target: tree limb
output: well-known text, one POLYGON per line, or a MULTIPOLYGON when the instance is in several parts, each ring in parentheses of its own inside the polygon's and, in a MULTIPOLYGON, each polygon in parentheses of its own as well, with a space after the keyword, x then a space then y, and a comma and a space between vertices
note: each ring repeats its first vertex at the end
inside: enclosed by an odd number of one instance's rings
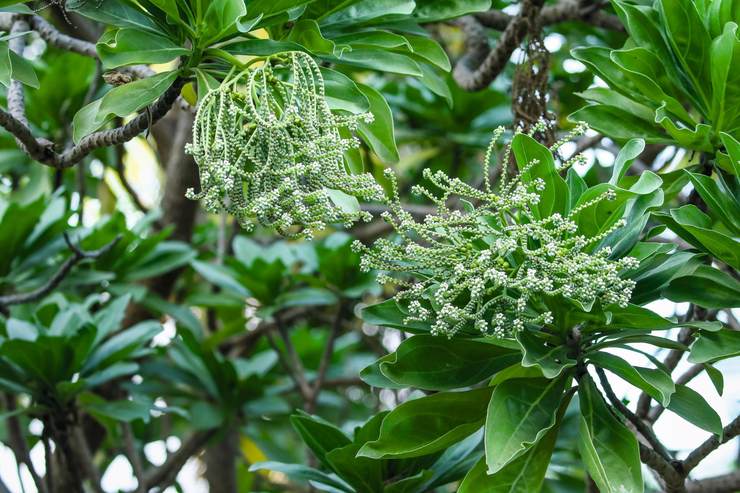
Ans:
POLYGON ((323 353, 321 357, 316 377, 311 388, 310 398, 305 403, 305 409, 307 413, 312 413, 314 409, 326 377, 326 375, 334 350, 335 342, 340 332, 343 320, 345 316, 347 305, 345 300, 340 300, 337 312, 323 353))
POLYGON ((694 481, 689 481, 687 485, 687 493, 734 493, 740 490, 740 471, 735 471, 730 473, 722 475, 694 481))
POLYGON ((22 150, 35 160, 52 167, 59 169, 69 168, 73 166, 97 148, 120 144, 132 139, 165 116, 176 100, 185 82, 185 78, 177 78, 159 99, 153 103, 141 113, 126 124, 116 128, 95 132, 82 138, 78 144, 60 153, 55 152, 53 143, 43 138, 36 139, 27 125, 20 119, 11 113, 0 108, 0 125, 16 137, 22 150))
POLYGON ((42 286, 30 292, 0 296, 0 307, 5 307, 13 305, 27 303, 41 299, 59 285, 75 265, 84 259, 95 259, 108 252, 120 239, 120 235, 115 238, 111 242, 99 249, 91 251, 84 251, 72 243, 67 233, 64 233, 64 238, 69 248, 73 251, 73 255, 68 258, 54 275, 42 286))
POLYGON ((188 439, 183 442, 177 451, 169 455, 163 464, 145 474, 144 479, 145 491, 155 488, 159 488, 161 492, 174 481, 177 475, 189 458, 201 450, 212 436, 216 433, 216 428, 211 430, 196 432, 188 439))
POLYGON ((603 387, 608 399, 617 410, 634 425, 637 430, 647 441, 660 456, 666 461, 671 461, 672 458, 663 444, 657 438, 655 434, 649 426, 640 418, 627 408, 615 394, 607 378, 603 369, 597 367, 596 372, 603 387))
POLYGON ((721 439, 715 434, 690 453, 683 462, 684 471, 688 474, 693 469, 707 456, 721 445, 729 441, 740 434, 740 416, 737 416, 734 420, 723 429, 723 433, 721 439))
POLYGON ((521 3, 519 13, 513 16, 500 11, 491 11, 464 17, 458 21, 466 35, 466 54, 456 62, 453 74, 456 81, 464 90, 473 91, 484 89, 501 73, 512 54, 525 38, 528 24, 537 16, 537 22, 542 26, 570 20, 584 20, 600 27, 617 30, 623 30, 622 24, 617 17, 598 12, 601 4, 582 6, 578 0, 565 0, 553 6, 542 7, 543 0, 526 0, 521 3), (489 46, 488 39, 484 26, 503 31, 493 49, 489 46))

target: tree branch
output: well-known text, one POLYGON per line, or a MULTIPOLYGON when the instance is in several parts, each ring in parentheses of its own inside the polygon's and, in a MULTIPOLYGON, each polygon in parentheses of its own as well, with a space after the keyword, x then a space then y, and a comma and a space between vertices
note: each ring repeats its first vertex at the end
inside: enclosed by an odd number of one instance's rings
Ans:
POLYGON ((73 166, 97 148, 120 144, 132 139, 165 116, 176 100, 185 82, 185 78, 177 78, 159 99, 153 103, 143 112, 124 125, 117 128, 95 132, 85 137, 76 145, 61 153, 54 152, 54 144, 43 138, 36 139, 27 125, 20 119, 10 112, 0 109, 0 125, 16 137, 22 150, 32 158, 46 165, 59 169, 69 168, 73 166))
POLYGON ((130 463, 135 477, 137 481, 136 493, 146 493, 144 475, 142 462, 137 452, 134 442, 134 437, 130 423, 126 422, 122 422, 122 435, 124 448, 124 452, 130 463))
POLYGON ((307 413, 312 413, 314 409, 326 377, 326 373, 334 351, 335 342, 340 332, 342 324, 346 311, 346 301, 340 300, 337 312, 323 353, 319 365, 316 377, 311 388, 310 398, 305 403, 305 409, 307 413))
MULTIPOLYGON (((546 26, 569 21, 580 20, 602 28, 619 31, 623 31, 624 27, 618 17, 598 11, 602 4, 589 5, 583 6, 578 0, 563 0, 557 4, 543 7, 540 14, 540 25, 546 26)), ((492 10, 475 14, 478 21, 486 27, 501 31, 505 29, 514 17, 501 11, 492 10)))
POLYGON ((687 482, 687 493, 735 493, 740 490, 740 471, 735 471, 730 473, 722 475, 694 481, 687 482))
POLYGON ((598 11, 602 4, 583 6, 576 0, 565 0, 553 6, 542 7, 543 0, 525 0, 520 5, 520 12, 513 16, 500 11, 491 11, 464 17, 458 21, 466 35, 466 54, 456 63, 453 75, 457 83, 465 90, 474 91, 484 89, 501 73, 513 52, 521 43, 526 35, 528 24, 536 19, 540 26, 549 25, 570 20, 583 20, 599 27, 617 30, 624 30, 618 18, 598 11), (490 48, 484 26, 503 31, 494 48, 490 48))
POLYGON ((665 461, 670 462, 672 458, 663 444, 657 438, 655 434, 652 430, 642 419, 637 416, 623 404, 613 391, 603 369, 597 367, 596 372, 609 401, 616 407, 618 411, 634 425, 637 430, 648 442, 653 448, 665 461))
POLYGON ((688 474, 693 469, 707 456, 721 445, 729 441, 740 434, 740 416, 737 416, 734 420, 723 429, 723 433, 721 439, 715 434, 690 453, 683 462, 684 471, 688 474))
POLYGON ((5 396, 5 407, 11 414, 6 419, 6 423, 9 443, 18 464, 25 464, 30 474, 37 489, 41 493, 48 493, 47 485, 41 478, 37 472, 31 460, 29 448, 17 415, 11 413, 16 410, 15 396, 9 394, 5 396))
POLYGON ((84 259, 94 259, 99 257, 108 252, 120 239, 120 235, 115 238, 111 242, 99 249, 91 251, 84 251, 72 243, 66 232, 63 237, 69 248, 73 251, 73 255, 66 260, 55 274, 42 286, 34 290, 27 293, 22 293, 0 296, 0 308, 18 304, 27 303, 41 299, 57 287, 68 274, 75 265, 84 259))
POLYGON ((210 438, 216 433, 215 429, 195 433, 189 439, 185 440, 177 451, 169 455, 163 464, 145 474, 144 479, 145 491, 155 488, 159 488, 161 492, 174 481, 177 475, 189 458, 194 455, 203 448, 210 438))

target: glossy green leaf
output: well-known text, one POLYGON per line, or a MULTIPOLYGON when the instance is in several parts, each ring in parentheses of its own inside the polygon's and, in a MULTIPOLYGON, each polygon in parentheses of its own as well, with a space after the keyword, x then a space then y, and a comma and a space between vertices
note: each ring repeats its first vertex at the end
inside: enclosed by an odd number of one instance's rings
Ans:
POLYGON ((691 388, 677 383, 675 393, 671 396, 671 401, 667 409, 675 413, 698 427, 717 435, 721 436, 723 431, 722 423, 720 417, 701 395, 691 388))
POLYGON ((497 372, 518 362, 522 355, 517 351, 497 346, 486 342, 464 339, 449 339, 428 335, 417 335, 405 340, 390 357, 383 357, 378 363, 380 372, 392 381, 405 386, 429 390, 448 390, 466 387, 481 382, 497 372))
POLYGON ((700 335, 692 345, 689 357, 689 361, 693 363, 708 363, 740 355, 740 332, 728 329, 724 329, 717 332, 701 332, 700 335))
POLYGON ((589 474, 602 493, 640 493, 644 491, 638 442, 634 434, 615 417, 607 406, 598 390, 587 374, 579 383, 579 395, 581 416, 579 425, 578 444, 579 452, 589 474))
POLYGON ((111 31, 103 35, 97 45, 97 50, 105 70, 132 64, 143 64, 164 63, 188 54, 190 50, 176 44, 167 37, 152 33, 131 28, 125 28, 115 31, 111 31))
POLYGON ((494 388, 487 411, 484 440, 486 453, 486 463, 488 467, 488 474, 495 474, 540 440, 555 423, 558 410, 562 401, 566 383, 571 379, 564 377, 555 379, 512 379, 498 385, 494 388))
POLYGON ((373 114, 374 120, 370 123, 362 122, 358 129, 358 133, 362 138, 377 155, 381 160, 387 163, 394 163, 398 161, 399 157, 394 135, 394 126, 392 114, 388 104, 380 93, 369 86, 362 84, 358 84, 357 87, 362 92, 369 102, 370 107, 369 111, 373 114))
POLYGON ((526 330, 521 330, 514 335, 522 348, 523 354, 521 363, 523 367, 536 367, 540 369, 543 375, 547 378, 554 378, 560 375, 565 369, 576 365, 576 361, 568 356, 569 350, 566 346, 554 346, 549 344, 532 331, 526 330))
POLYGON ((74 118, 73 125, 73 133, 75 142, 79 142, 83 137, 93 132, 101 127, 115 116, 124 117, 133 113, 153 102, 169 88, 178 76, 178 72, 173 71, 162 73, 113 88, 102 98, 87 105, 78 111, 74 118))
POLYGON ((539 178, 545 182, 545 188, 540 194, 541 198, 537 205, 532 207, 536 212, 536 217, 544 218, 556 213, 563 214, 569 202, 569 194, 566 182, 557 171, 551 151, 531 137, 522 132, 514 136, 511 145, 519 169, 521 170, 534 161, 537 161, 523 177, 523 181, 532 181, 539 178))
POLYGON ((471 434, 482 426, 492 388, 484 388, 460 392, 442 392, 404 402, 388 414, 383 421, 378 439, 367 443, 360 449, 358 456, 373 458, 406 458, 422 456, 443 450, 471 434))
POLYGON ((670 300, 676 302, 691 302, 706 308, 723 308, 740 306, 740 282, 728 274, 710 266, 701 265, 691 274, 675 278, 663 290, 663 295, 670 300))
POLYGON ((598 351, 600 352, 587 354, 590 362, 600 367, 608 370, 628 382, 643 390, 666 407, 670 402, 671 396, 675 391, 675 386, 670 376, 662 370, 641 367, 632 365, 623 359, 612 354, 598 351))
POLYGON ((708 109, 710 105, 709 89, 711 82, 709 71, 711 38, 708 33, 694 2, 687 0, 660 0, 657 4, 666 33, 668 42, 674 54, 678 59, 683 69, 687 73, 695 91, 700 95, 704 109, 708 109))

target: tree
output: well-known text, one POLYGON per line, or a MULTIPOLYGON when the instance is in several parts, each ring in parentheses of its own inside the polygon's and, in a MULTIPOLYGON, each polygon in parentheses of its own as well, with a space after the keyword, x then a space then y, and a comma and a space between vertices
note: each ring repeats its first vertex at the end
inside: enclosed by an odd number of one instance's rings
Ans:
POLYGON ((724 381, 740 353, 740 328, 732 308, 739 307, 740 135, 738 4, 733 0, 578 1, 400 0, 72 0, 44 2, 0 2, 0 82, 5 90, 0 112, 0 379, 3 443, 15 460, 0 472, 0 491, 199 491, 466 492, 603 491, 731 492, 740 489, 737 461, 718 475, 696 477, 696 469, 717 448, 737 447, 740 419, 722 412, 715 402, 737 400, 724 381), (668 412, 705 435, 688 450, 674 450, 656 425, 668 412), (204 466, 202 487, 185 478, 191 464, 204 466), (122 461, 132 470, 127 484, 110 480, 122 461))

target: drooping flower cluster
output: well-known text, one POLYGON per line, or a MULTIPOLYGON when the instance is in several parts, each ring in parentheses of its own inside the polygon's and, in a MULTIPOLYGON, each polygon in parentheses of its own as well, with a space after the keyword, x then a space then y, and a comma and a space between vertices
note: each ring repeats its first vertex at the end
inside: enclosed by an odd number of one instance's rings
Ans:
POLYGON ((335 115, 327 104, 322 74, 315 62, 309 55, 299 52, 289 52, 268 59, 261 67, 243 73, 228 80, 205 96, 199 107, 194 126, 192 143, 188 147, 200 169, 201 192, 188 191, 188 198, 202 199, 205 209, 213 213, 224 210, 233 215, 245 229, 251 229, 255 222, 273 228, 283 235, 309 237, 328 223, 341 222, 348 225, 357 220, 370 220, 369 214, 360 212, 352 196, 364 200, 374 200, 382 196, 382 190, 368 174, 354 175, 348 173, 344 160, 345 151, 360 144, 356 138, 341 136, 344 128, 349 137, 361 122, 370 122, 373 115, 335 115))
MULTIPOLYGON (((546 186, 542 178, 530 178, 539 161, 519 163, 519 172, 510 178, 503 164, 498 191, 494 192, 489 179, 491 152, 504 129, 498 128, 485 158, 483 187, 479 190, 440 171, 425 170, 424 176, 441 192, 436 193, 418 184, 412 191, 433 200, 437 211, 418 222, 400 204, 393 172, 386 173, 393 183, 394 191, 383 217, 398 233, 399 240, 379 239, 369 248, 356 241, 355 246, 362 254, 362 268, 380 270, 379 282, 394 283, 402 287, 395 297, 409 311, 405 322, 422 321, 430 323, 433 333, 451 336, 465 327, 496 337, 504 337, 524 328, 526 324, 551 324, 554 318, 542 299, 566 298, 587 307, 597 300, 624 305, 628 304, 635 282, 620 276, 623 271, 637 266, 637 260, 630 257, 617 260, 610 259, 611 250, 607 247, 595 249, 599 242, 625 223, 621 220, 600 234, 590 237, 579 234, 576 220, 579 213, 603 201, 614 199, 614 192, 610 190, 572 209, 565 215, 556 212, 542 218, 536 210, 546 186), (463 209, 448 207, 451 197, 468 204, 463 209)), ((505 150, 503 163, 509 162, 511 148, 511 144, 505 150)), ((579 156, 563 165, 570 166, 583 158, 579 156)), ((549 149, 554 152, 564 141, 560 141, 549 149)))

